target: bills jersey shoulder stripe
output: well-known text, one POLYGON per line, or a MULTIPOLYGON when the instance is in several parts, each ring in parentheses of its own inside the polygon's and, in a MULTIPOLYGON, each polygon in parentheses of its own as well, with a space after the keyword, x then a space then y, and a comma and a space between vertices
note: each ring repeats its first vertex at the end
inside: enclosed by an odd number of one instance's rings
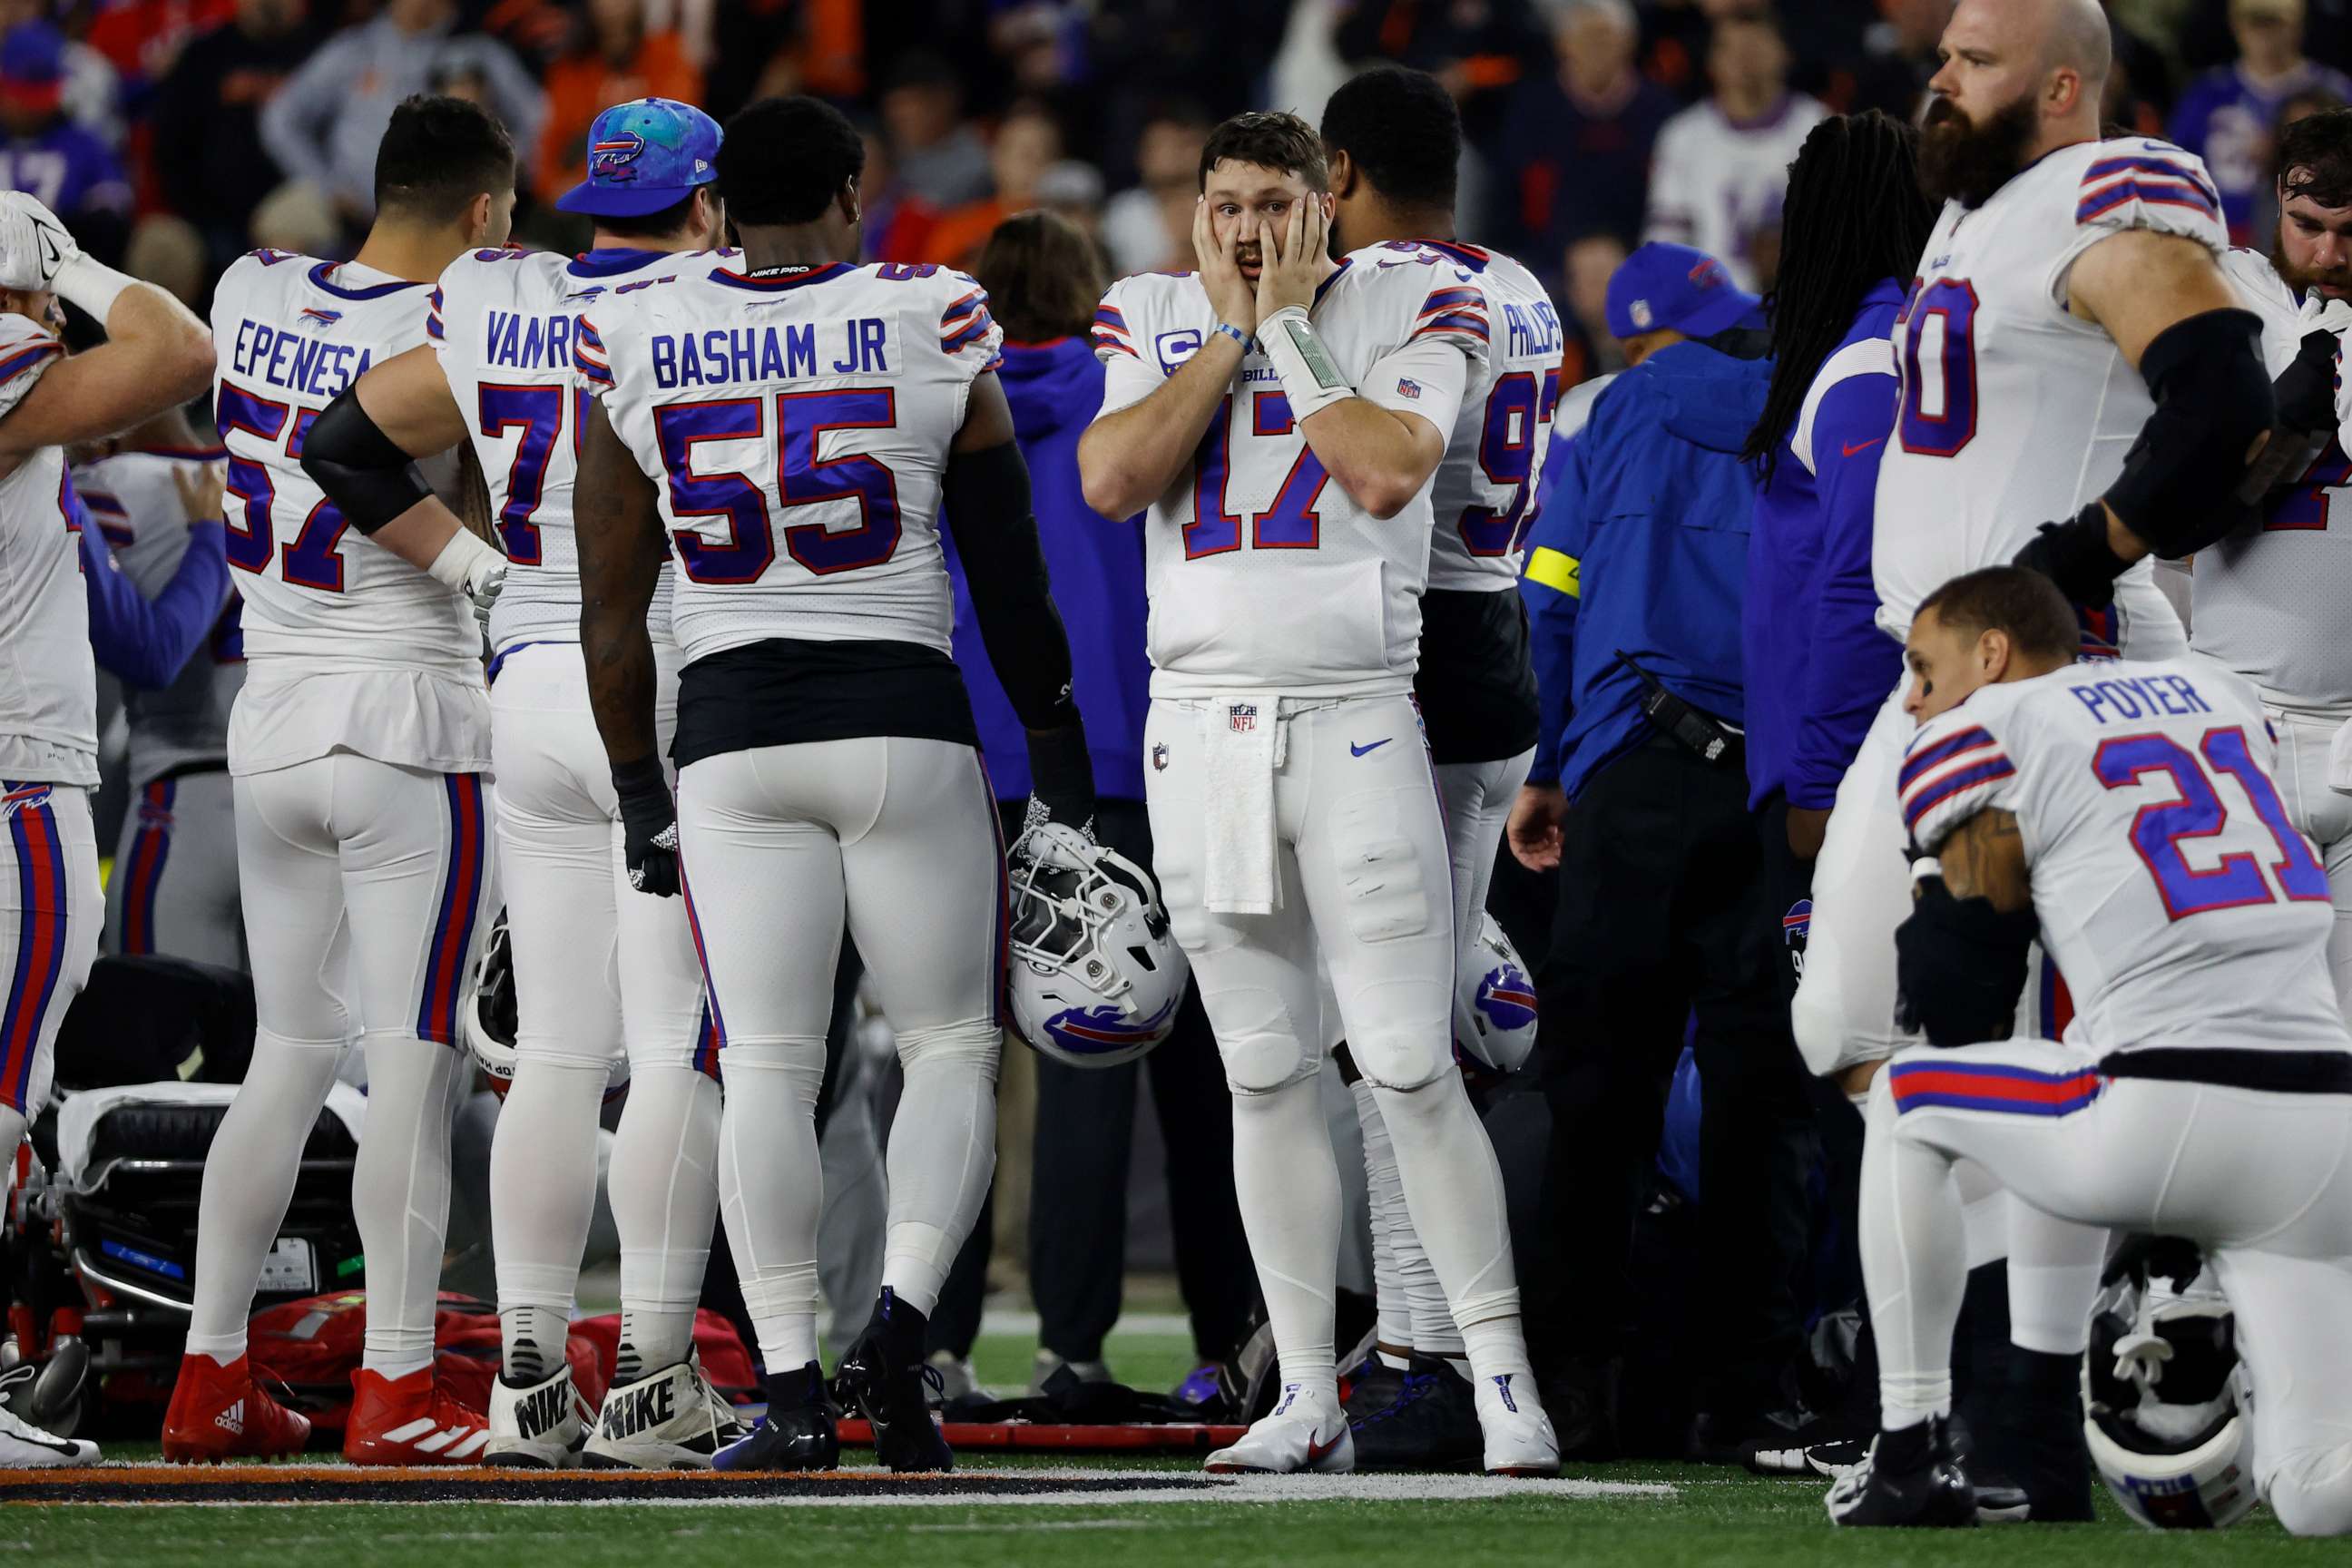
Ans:
MULTIPOLYGON (((63 449, 50 446, 27 453, 0 482, 0 779, 92 785, 98 782, 95 680, 73 508, 68 505, 63 449)), ((26 316, 5 313, 0 323, 0 419, 15 410, 61 356, 55 333, 26 316)))

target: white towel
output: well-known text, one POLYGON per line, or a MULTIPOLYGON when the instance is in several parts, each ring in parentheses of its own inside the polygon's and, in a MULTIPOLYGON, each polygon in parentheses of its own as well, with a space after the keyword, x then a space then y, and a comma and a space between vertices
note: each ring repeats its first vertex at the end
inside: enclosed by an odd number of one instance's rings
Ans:
POLYGON ((1200 716, 1202 727, 1205 858, 1203 879, 1206 906, 1211 912, 1223 914, 1271 914, 1279 909, 1280 891, 1276 868, 1275 774, 1279 763, 1280 712, 1277 693, 1229 694, 1204 704, 1200 716))

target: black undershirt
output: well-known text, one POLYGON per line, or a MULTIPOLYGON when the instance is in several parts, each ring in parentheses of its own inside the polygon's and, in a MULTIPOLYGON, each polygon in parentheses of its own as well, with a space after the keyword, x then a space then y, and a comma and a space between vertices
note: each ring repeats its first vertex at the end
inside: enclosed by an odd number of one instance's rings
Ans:
POLYGON ((920 645, 869 639, 819 641, 774 638, 733 648, 689 663, 681 674, 673 759, 680 768, 710 756, 762 747, 877 736, 935 740, 979 747, 963 678, 949 656, 920 645))
POLYGON ((1423 631, 1414 691, 1435 763, 1482 763, 1513 757, 1537 744, 1538 725, 1536 688, 1530 662, 1528 624, 1520 596, 1514 588, 1498 591, 1428 591, 1422 597, 1423 631))

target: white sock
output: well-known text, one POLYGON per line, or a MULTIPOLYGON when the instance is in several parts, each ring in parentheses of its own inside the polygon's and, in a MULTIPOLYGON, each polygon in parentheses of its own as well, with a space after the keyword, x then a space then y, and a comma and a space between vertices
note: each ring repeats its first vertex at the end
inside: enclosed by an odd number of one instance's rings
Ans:
POLYGON ((889 1209, 882 1284, 913 1310, 927 1316, 934 1311, 950 1268, 972 1227, 992 1176, 995 1160, 996 1079, 1003 1037, 992 1023, 978 1022, 897 1034, 904 1082, 886 1153, 889 1209))
POLYGON ((1969 1248, 1961 1194, 1948 1155, 1902 1136, 1891 1091, 1883 1074, 1871 1093, 1860 1182, 1858 1247, 1880 1364, 1882 1427, 1896 1431, 1948 1413, 1951 1406, 1950 1346, 1966 1285, 1969 1248))
POLYGON ((591 1225, 595 1194, 598 1118, 608 1075, 606 1063, 567 1055, 530 1053, 522 1056, 500 1111, 492 1142, 489 1197, 505 1375, 511 1384, 536 1384, 562 1364, 581 1263, 591 1225))
POLYGON ((1462 1326, 1459 1342, 1476 1379, 1527 1373, 1528 1367, 1499 1165, 1458 1075, 1450 1071, 1417 1089, 1374 1089, 1394 1146, 1412 1227, 1442 1287, 1452 1321, 1462 1326))
POLYGON ((1390 1137, 1370 1086, 1360 1079, 1349 1086, 1361 1129, 1370 1215, 1378 1344, 1399 1346, 1415 1346, 1407 1294, 1398 1267, 1398 1242, 1412 1236, 1390 1137))
POLYGON ((1281 1380, 1335 1401, 1334 1300, 1340 1228, 1340 1197, 1338 1164, 1321 1107, 1318 1079, 1309 1078, 1269 1093, 1234 1095, 1234 1178, 1237 1199, 1276 1343, 1281 1380))
POLYGON ((2090 1310, 2096 1296, 2106 1251, 2106 1230, 2053 1217, 2011 1196, 2008 1278, 2011 1342, 2024 1349, 2043 1353, 2080 1357, 2088 1350, 2090 1310))
POLYGON ((616 1378, 625 1382, 687 1360, 719 1202, 717 1164, 721 1110, 719 1084, 687 1063, 664 1063, 635 1071, 617 1132, 606 1182, 621 1248, 622 1333, 616 1378))
POLYGON ((824 1041, 820 1038, 784 1042, 730 1040, 722 1058, 725 1082, 719 1145, 719 1202, 747 1309, 751 1314, 764 1363, 772 1373, 791 1370, 815 1359, 817 1296, 815 1239, 823 1191, 814 1115, 824 1072, 824 1041))
POLYGON ((226 1365, 247 1353, 247 1326, 263 1261, 275 1242, 297 1183, 301 1154, 334 1078, 341 1047, 331 1045, 290 1045, 266 1036, 257 1037, 247 1074, 220 1125, 202 1177, 191 1326, 185 1349, 226 1365))
POLYGON ((353 1177, 353 1209, 366 1259, 368 1295, 362 1367, 394 1379, 430 1366, 449 1201, 451 1126, 459 1082, 459 1050, 407 1036, 375 1036, 366 1041, 369 1107, 353 1177))

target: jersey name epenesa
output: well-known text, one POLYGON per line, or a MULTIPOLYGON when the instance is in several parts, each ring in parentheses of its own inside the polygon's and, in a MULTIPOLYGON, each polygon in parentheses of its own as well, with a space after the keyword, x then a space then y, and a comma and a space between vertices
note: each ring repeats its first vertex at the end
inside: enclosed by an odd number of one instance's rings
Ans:
MULTIPOLYGON (((2352 598, 2352 465, 2339 435, 2331 435, 2290 484, 2273 489, 2256 521, 2197 555, 2191 578, 2191 646, 2253 681, 2268 701, 2296 708, 2352 711, 2352 638, 2344 635, 2344 607, 2352 598)), ((2300 304, 2264 255, 2238 248, 2223 258, 2223 268, 2242 305, 2263 318, 2265 366, 2274 377, 2295 358, 2304 334, 2316 326, 2318 300, 2300 304)))
POLYGON ((754 278, 736 252, 689 253, 614 287, 583 311, 574 350, 582 381, 603 400, 613 428, 647 473, 660 476, 659 503, 678 569, 671 626, 687 661, 767 640, 887 640, 949 651, 953 608, 938 532, 943 472, 974 381, 995 363, 1002 338, 978 282, 936 265, 826 265, 754 278))
POLYGON ((247 653, 256 660, 299 658, 305 668, 419 668, 478 673, 480 637, 470 609, 461 596, 353 530, 300 467, 299 454, 310 426, 332 399, 370 367, 425 342, 429 283, 411 282, 366 268, 265 249, 234 262, 217 286, 211 317, 218 366, 215 413, 228 456, 224 504, 229 561, 243 600, 247 653))
MULTIPOLYGON (((170 583, 186 552, 190 530, 177 482, 221 461, 220 449, 124 448, 105 454, 73 469, 76 489, 119 566, 142 595, 152 599, 170 583)), ((158 690, 125 689, 129 782, 134 790, 173 770, 226 765, 229 718, 246 674, 240 604, 233 590, 205 643, 194 651, 171 685, 158 690)))
POLYGON ((1454 242, 1418 242, 1439 256, 1441 268, 1450 263, 1459 282, 1484 289, 1491 340, 1489 358, 1484 369, 1472 374, 1444 458, 1431 484, 1434 522, 1427 587, 1433 591, 1503 591, 1516 588, 1559 397, 1563 332, 1556 310, 1542 286, 1517 261, 1497 252, 1454 242))
MULTIPOLYGON (((65 500, 66 468, 61 448, 47 446, 28 453, 0 482, 0 781, 95 785, 98 782, 95 668, 89 638, 88 611, 74 525, 65 500)), ((15 408, 63 352, 57 335, 25 316, 0 314, 0 419, 15 408)))
MULTIPOLYGON (((2191 238, 2221 255, 2228 245, 2212 182, 2196 156, 2158 140, 2128 138, 2074 144, 2052 153, 2013 177, 1979 208, 1946 204, 1892 335, 1900 390, 1896 421, 1879 470, 1873 548, 1880 626, 1901 639, 1921 598, 1957 574, 2008 562, 2042 523, 2067 521, 2110 485, 2154 406, 2145 384, 2102 328, 2067 313, 2069 271, 2084 251, 2116 233, 2134 228, 2191 238)), ((2114 628, 2086 622, 2086 644, 2105 641, 2171 654, 2181 647, 2179 623, 2141 563, 2117 583, 2114 628)))
MULTIPOLYGON (((591 394, 578 383, 572 347, 579 312, 673 258, 661 251, 613 247, 577 257, 503 249, 468 251, 447 268, 432 294, 427 330, 481 466, 494 521, 510 566, 488 627, 492 647, 501 654, 525 643, 576 643, 582 605, 572 506, 582 423, 591 394)), ((672 573, 664 567, 647 620, 656 642, 669 641, 672 573)))
MULTIPOLYGON (((1391 519, 1375 518, 1333 482, 1298 429, 1273 364, 1253 342, 1190 465, 1149 509, 1145 535, 1153 696, 1187 697, 1244 689, 1295 697, 1394 695, 1409 690, 1417 663, 1433 517, 1428 486, 1391 519)), ((1452 258, 1417 246, 1402 253, 1380 245, 1350 253, 1318 288, 1310 311, 1318 337, 1339 373, 1360 395, 1390 410, 1418 415, 1450 437, 1463 411, 1465 389, 1482 377, 1493 334, 1486 289, 1463 279, 1452 258)), ((1111 286, 1097 314, 1094 343, 1108 370, 1101 417, 1137 405, 1175 374, 1217 328, 1220 318, 1195 274, 1131 276, 1111 286)))
POLYGON ((2156 1047, 2297 1049, 2351 1047, 2328 975, 2325 947, 2334 921, 2326 870, 2288 816, 2272 773, 2273 743, 2256 694, 2239 678, 2194 655, 2176 659, 2084 662, 2024 681, 1985 687, 1916 731, 1897 780, 1904 821, 1919 850, 1931 853, 1969 817, 1995 807, 2016 815, 2043 941, 2079 1009, 2067 1040, 2103 1052, 2156 1047))

